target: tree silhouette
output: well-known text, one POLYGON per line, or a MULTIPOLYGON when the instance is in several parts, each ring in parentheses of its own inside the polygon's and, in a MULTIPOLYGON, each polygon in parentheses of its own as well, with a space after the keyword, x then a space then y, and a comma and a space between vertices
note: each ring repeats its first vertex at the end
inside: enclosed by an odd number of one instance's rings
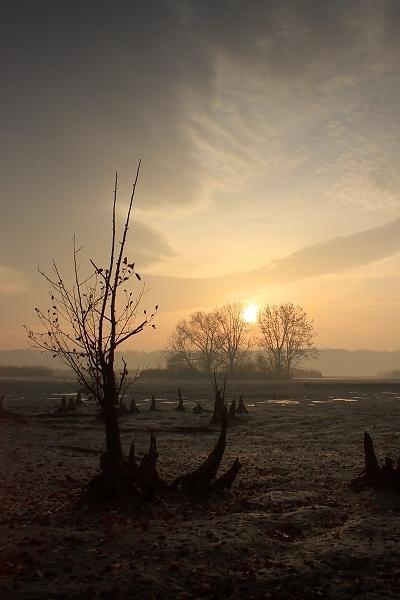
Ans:
POLYGON ((316 355, 316 350, 314 343, 315 334, 312 321, 302 307, 289 303, 278 305, 266 305, 259 313, 258 320, 260 335, 258 343, 264 352, 264 356, 269 370, 277 376, 289 377, 292 369, 298 366, 305 357, 316 355))
MULTIPOLYGON (((78 256, 81 249, 76 247, 75 238, 73 252, 74 282, 69 286, 65 283, 57 266, 53 260, 53 273, 49 275, 39 270, 49 285, 51 305, 46 312, 35 308, 42 329, 37 331, 25 326, 29 343, 33 348, 50 352, 73 370, 82 386, 95 397, 101 408, 105 427, 106 451, 100 458, 100 473, 96 475, 86 488, 88 499, 98 501, 138 492, 149 498, 159 490, 169 487, 189 489, 195 491, 206 491, 214 486, 218 489, 230 487, 240 468, 238 458, 226 473, 219 478, 215 479, 225 447, 226 424, 222 424, 222 430, 214 449, 205 461, 195 470, 178 479, 170 486, 159 477, 157 470, 158 455, 155 434, 151 434, 149 450, 138 461, 133 442, 126 457, 122 449, 119 424, 120 399, 126 391, 129 384, 127 363, 123 360, 122 372, 116 372, 115 352, 124 342, 139 334, 147 327, 155 327, 153 322, 158 310, 158 304, 149 315, 145 310, 141 312, 140 307, 145 289, 133 263, 124 255, 133 203, 140 170, 139 162, 120 241, 117 241, 116 210, 118 191, 118 176, 116 172, 115 178, 112 217, 111 245, 108 264, 104 268, 90 259, 91 271, 88 276, 81 278, 78 261, 78 256), (128 290, 132 281, 141 284, 135 294, 128 290)), ((66 413, 65 398, 62 406, 66 413)))
POLYGON ((244 307, 242 303, 236 302, 223 305, 208 312, 198 311, 191 314, 188 319, 184 319, 178 322, 169 338, 166 353, 169 367, 180 370, 193 371, 200 371, 210 375, 216 369, 221 369, 228 372, 234 371, 244 360, 252 344, 249 334, 250 330, 249 325, 243 318, 243 311, 244 307))
POLYGON ((115 362, 115 351, 132 337, 138 335, 148 326, 156 327, 153 323, 158 306, 149 314, 140 310, 144 287, 133 263, 124 255, 130 220, 140 169, 139 161, 120 240, 117 239, 116 209, 118 197, 118 173, 115 174, 112 215, 111 242, 108 264, 102 267, 90 259, 90 272, 88 276, 81 277, 78 260, 81 247, 77 247, 74 237, 73 259, 74 278, 71 286, 66 284, 55 261, 51 275, 39 270, 49 285, 51 305, 46 311, 34 308, 42 327, 38 332, 26 327, 29 343, 34 348, 50 352, 74 371, 82 385, 95 397, 101 408, 104 418, 106 441, 106 452, 101 461, 102 468, 117 472, 122 468, 123 458, 118 420, 119 398, 126 390, 129 383, 127 366, 124 360, 122 371, 117 373, 115 362), (134 292, 129 289, 133 280, 140 287, 134 292))

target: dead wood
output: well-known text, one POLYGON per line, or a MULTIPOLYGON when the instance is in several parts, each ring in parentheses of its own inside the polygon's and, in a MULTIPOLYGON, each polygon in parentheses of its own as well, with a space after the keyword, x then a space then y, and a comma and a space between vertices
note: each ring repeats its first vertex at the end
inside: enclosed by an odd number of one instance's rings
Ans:
MULTIPOLYGON (((157 451, 156 438, 155 434, 151 433, 149 449, 147 453, 144 454, 138 467, 134 467, 133 472, 133 480, 139 487, 146 498, 151 498, 161 489, 166 489, 167 485, 159 476, 157 469, 157 460, 159 455, 157 451)), ((135 460, 134 447, 131 446, 130 455, 130 465, 132 469, 132 461, 135 460)))
POLYGON ((364 436, 364 447, 365 467, 365 471, 366 475, 372 479, 376 478, 380 472, 380 467, 376 456, 372 439, 369 433, 365 431, 364 436))
POLYGON ((132 442, 129 451, 128 457, 128 461, 129 469, 131 470, 135 469, 137 465, 136 458, 135 449, 135 445, 133 441, 132 442))
POLYGON ((138 407, 137 407, 135 398, 133 397, 131 398, 129 409, 129 414, 136 414, 140 412, 138 407))
POLYGON ((234 420, 236 417, 236 401, 237 400, 233 399, 229 407, 229 412, 228 414, 229 420, 234 420))
POLYGON ((178 404, 174 411, 178 411, 183 412, 186 410, 183 402, 183 398, 182 395, 181 390, 178 386, 178 404))
POLYGON ((215 370, 213 373, 213 381, 212 381, 214 392, 214 405, 213 414, 211 422, 215 423, 219 423, 223 422, 226 407, 225 403, 226 381, 226 377, 223 380, 222 386, 218 383, 215 370))
POLYGON ((244 403, 243 397, 241 395, 239 398, 238 406, 236 410, 236 413, 239 414, 244 414, 248 413, 248 411, 244 403))
POLYGON ((377 459, 372 438, 368 432, 364 432, 364 451, 365 469, 358 477, 352 480, 351 485, 358 488, 369 487, 376 489, 385 489, 393 491, 400 491, 400 463, 399 459, 395 468, 392 458, 385 456, 384 464, 380 465, 377 459))
POLYGON ((222 421, 221 431, 217 441, 213 449, 204 462, 193 471, 187 474, 180 476, 172 483, 171 488, 176 489, 178 488, 191 493, 209 490, 212 480, 216 477, 224 452, 226 444, 227 418, 227 414, 225 409, 222 421))
POLYGON ((221 476, 214 481, 212 485, 212 489, 221 490, 230 488, 234 482, 242 465, 239 461, 239 458, 236 458, 230 468, 221 476))
POLYGON ((63 396, 60 403, 60 407, 57 408, 53 414, 56 416, 67 416, 68 414, 67 406, 65 396, 63 396))
POLYGON ((153 394, 152 397, 151 402, 149 410, 152 411, 158 411, 159 409, 157 408, 155 396, 153 394))
MULTIPOLYGON (((89 484, 84 491, 83 500, 86 498, 89 502, 99 502, 134 496, 150 499, 157 495, 161 490, 181 491, 189 493, 201 493, 229 489, 234 482, 241 467, 238 457, 226 472, 217 478, 217 474, 225 451, 228 419, 228 413, 225 407, 220 433, 214 447, 205 460, 194 470, 179 477, 170 485, 160 477, 157 468, 158 453, 155 433, 151 433, 149 449, 139 460, 137 456, 134 443, 130 447, 128 456, 124 459, 120 468, 116 469, 114 463, 109 462, 107 453, 101 454, 100 459, 101 472, 89 484)), ((76 450, 82 450, 77 448, 70 448, 76 450)))

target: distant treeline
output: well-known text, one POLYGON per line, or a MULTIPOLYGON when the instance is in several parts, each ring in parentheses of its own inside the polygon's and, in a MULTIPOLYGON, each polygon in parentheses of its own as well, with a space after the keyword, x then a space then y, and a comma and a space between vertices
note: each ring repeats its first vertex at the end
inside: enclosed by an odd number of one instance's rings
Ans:
MULTIPOLYGON (((156 369, 147 369, 143 374, 143 378, 166 379, 176 379, 180 378, 188 380, 201 380, 210 378, 210 374, 196 370, 182 369, 172 369, 164 368, 156 369)), ((273 380, 277 378, 272 372, 263 371, 240 369, 227 374, 228 377, 237 380, 273 380)), ((293 369, 291 377, 294 378, 321 378, 323 374, 319 371, 314 369, 293 369)))
POLYGON ((383 372, 379 372, 378 375, 379 377, 396 378, 400 378, 400 369, 398 369, 396 370, 389 371, 383 372))
POLYGON ((0 366, 0 377, 54 377, 54 370, 41 366, 0 366))

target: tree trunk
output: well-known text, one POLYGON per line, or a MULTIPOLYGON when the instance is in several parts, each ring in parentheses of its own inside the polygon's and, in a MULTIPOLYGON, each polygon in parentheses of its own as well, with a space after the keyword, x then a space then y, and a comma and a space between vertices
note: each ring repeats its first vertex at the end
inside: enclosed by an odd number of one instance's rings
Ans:
POLYGON ((118 471, 121 469, 123 461, 123 455, 121 443, 120 434, 118 415, 118 405, 110 403, 104 405, 104 418, 106 438, 106 465, 102 464, 108 469, 114 471, 118 471))
POLYGON ((106 439, 106 455, 101 462, 102 470, 107 470, 111 472, 120 472, 123 462, 123 453, 121 443, 118 414, 119 410, 119 401, 114 372, 111 366, 106 374, 106 381, 104 387, 104 392, 103 409, 105 429, 106 439))

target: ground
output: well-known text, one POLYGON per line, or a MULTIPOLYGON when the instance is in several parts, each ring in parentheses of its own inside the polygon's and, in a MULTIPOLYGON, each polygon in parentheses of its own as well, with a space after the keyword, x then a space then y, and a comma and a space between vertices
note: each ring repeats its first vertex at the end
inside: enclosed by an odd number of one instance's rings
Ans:
MULTIPOLYGON (((228 398, 244 395, 249 412, 229 428, 224 468, 238 455, 244 465, 231 492, 195 498, 168 492, 151 502, 133 501, 113 507, 76 507, 81 485, 97 471, 99 454, 104 446, 102 424, 91 402, 66 418, 50 415, 59 404, 59 394, 72 392, 74 385, 66 381, 0 380, 0 391, 6 394, 4 409, 23 415, 25 422, 5 417, 0 420, 0 598, 9 599, 115 598, 150 599, 322 599, 349 600, 355 598, 394 599, 400 596, 400 499, 371 491, 357 492, 347 485, 363 468, 362 441, 365 428, 374 436, 378 457, 400 455, 400 385, 396 383, 338 382, 293 382, 286 384, 254 382, 229 382, 228 398)), ((139 380, 133 389, 141 414, 121 418, 124 445, 127 450, 134 436, 138 453, 147 449, 150 431, 157 432, 160 474, 168 480, 198 464, 213 446, 219 429, 209 425, 210 414, 196 415, 191 411, 196 401, 211 409, 211 390, 207 383, 139 380), (187 412, 175 412, 178 383, 182 387, 187 412), (159 412, 148 411, 150 394, 156 394, 159 412)))

